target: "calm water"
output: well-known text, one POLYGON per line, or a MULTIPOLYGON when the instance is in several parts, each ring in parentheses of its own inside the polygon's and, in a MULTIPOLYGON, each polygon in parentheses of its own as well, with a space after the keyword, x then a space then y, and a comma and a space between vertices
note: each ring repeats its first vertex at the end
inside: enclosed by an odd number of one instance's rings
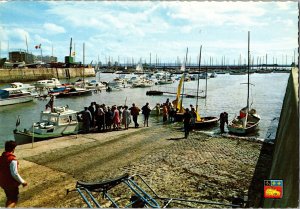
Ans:
MULTIPOLYGON (((270 132, 273 132, 273 138, 277 125, 281 109, 289 74, 285 73, 272 73, 268 74, 251 74, 250 78, 250 82, 256 86, 251 87, 250 98, 250 102, 261 117, 261 121, 256 136, 260 138, 270 138, 270 132)), ((199 110, 200 116, 217 116, 224 111, 228 112, 230 121, 237 114, 242 107, 246 106, 247 98, 247 85, 241 84, 247 82, 247 75, 238 75, 220 74, 215 78, 208 79, 208 95, 207 99, 198 99, 199 110)), ((146 96, 146 91, 151 88, 125 88, 121 91, 117 92, 104 92, 87 96, 68 98, 60 98, 55 100, 55 106, 69 105, 70 108, 76 110, 82 110, 84 106, 88 106, 91 102, 95 101, 100 104, 104 103, 108 105, 124 105, 125 103, 130 106, 134 102, 140 107, 147 102, 150 102, 150 107, 154 107, 156 103, 160 103, 165 102, 168 97, 171 101, 175 99, 175 95, 150 96, 146 96)), ((17 116, 20 115, 21 120, 20 129, 28 128, 34 122, 38 122, 40 112, 45 109, 45 106, 48 100, 36 100, 33 102, 0 107, 0 147, 3 147, 3 141, 14 139, 12 133, 15 126, 17 116)), ((101 81, 108 81, 113 79, 117 75, 113 74, 105 74, 101 73, 100 77, 101 81)), ((184 98, 183 103, 186 108, 191 104, 196 105, 196 98, 184 98)), ((184 83, 186 88, 197 89, 197 80, 184 83)), ((162 87, 172 87, 177 88, 178 80, 174 83, 169 85, 159 86, 162 87)), ((205 80, 200 80, 200 89, 205 89, 205 80)), ((0 89, 8 85, 6 84, 0 84, 0 89)), ((217 132, 219 128, 215 127, 212 131, 217 132)), ((99 79, 99 74, 97 74, 96 79, 99 79)), ((89 81, 96 78, 88 78, 89 81)), ((62 83, 66 81, 61 80, 62 83)))

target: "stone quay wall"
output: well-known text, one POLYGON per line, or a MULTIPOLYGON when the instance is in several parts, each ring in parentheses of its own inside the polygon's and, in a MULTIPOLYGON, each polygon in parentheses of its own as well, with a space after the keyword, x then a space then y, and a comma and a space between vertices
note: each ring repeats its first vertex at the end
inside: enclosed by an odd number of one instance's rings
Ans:
POLYGON ((0 69, 0 83, 19 82, 30 81, 46 79, 52 78, 54 77, 59 79, 62 78, 68 78, 81 77, 85 76, 88 77, 95 76, 95 72, 94 68, 27 68, 21 69, 15 68, 17 69, 0 69))
POLYGON ((288 82, 283 104, 279 123, 277 132, 271 170, 270 173, 269 179, 279 180, 283 180, 283 199, 265 199, 264 204, 265 208, 299 208, 299 94, 298 96, 299 85, 298 76, 299 78, 298 68, 294 68, 291 72, 288 82))

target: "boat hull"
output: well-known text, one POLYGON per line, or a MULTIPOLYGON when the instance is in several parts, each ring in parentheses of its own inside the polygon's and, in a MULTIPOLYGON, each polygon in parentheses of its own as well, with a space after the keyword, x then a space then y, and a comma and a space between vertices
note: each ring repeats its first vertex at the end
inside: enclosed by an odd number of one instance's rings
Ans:
POLYGON ((12 98, 0 99, 0 106, 13 105, 13 104, 24 103, 33 101, 33 96, 31 95, 25 95, 27 96, 23 96, 12 98))
MULTIPOLYGON (((230 133, 237 135, 247 135, 247 134, 255 132, 255 131, 259 124, 260 120, 260 118, 250 114, 251 120, 248 121, 246 127, 238 126, 232 122, 231 121, 228 125, 229 134, 230 133)), ((237 116, 233 121, 235 120, 239 120, 239 118, 237 116)))
POLYGON ((219 119, 216 117, 201 117, 202 121, 195 121, 195 123, 193 127, 195 129, 207 128, 208 127, 214 126, 218 123, 219 119))
POLYGON ((57 98, 67 97, 78 96, 91 95, 92 93, 92 91, 90 90, 85 90, 81 91, 67 92, 58 93, 60 94, 56 95, 57 98))
POLYGON ((30 131, 27 130, 23 131, 14 130, 14 136, 15 140, 18 145, 23 144, 31 143, 33 141, 35 142, 40 141, 47 140, 64 136, 69 135, 71 135, 79 133, 82 128, 82 122, 77 122, 79 123, 63 125, 59 127, 56 127, 54 132, 45 133, 37 134, 39 133, 34 133, 34 134, 30 131))
POLYGON ((34 136, 31 132, 27 132, 15 131, 14 134, 15 141, 18 145, 30 143, 35 142, 52 139, 54 138, 58 138, 59 137, 69 135, 76 134, 78 133, 73 131, 71 132, 58 133, 44 134, 34 134, 34 136))

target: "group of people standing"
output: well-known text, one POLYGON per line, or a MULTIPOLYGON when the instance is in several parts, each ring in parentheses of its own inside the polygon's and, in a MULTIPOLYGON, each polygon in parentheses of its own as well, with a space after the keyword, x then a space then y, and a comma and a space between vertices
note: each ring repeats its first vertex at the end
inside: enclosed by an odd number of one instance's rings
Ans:
POLYGON ((163 122, 165 123, 169 121, 170 122, 174 122, 175 120, 175 116, 177 111, 178 111, 171 102, 170 103, 168 98, 166 101, 166 102, 161 105, 158 102, 155 108, 156 110, 156 114, 158 117, 161 113, 162 110, 162 112, 163 122))
MULTIPOLYGON (((98 132, 105 131, 116 130, 120 130, 122 125, 124 125, 124 129, 127 130, 131 121, 131 116, 135 128, 139 128, 138 117, 141 110, 134 102, 130 108, 127 105, 121 106, 114 105, 110 107, 103 104, 97 104, 96 102, 92 102, 89 107, 84 107, 84 110, 78 113, 78 121, 83 122, 83 128, 82 126, 83 133, 88 133, 92 129, 97 128, 98 132)), ((142 107, 142 113, 144 116, 144 126, 149 126, 148 121, 151 110, 148 103, 142 107)))

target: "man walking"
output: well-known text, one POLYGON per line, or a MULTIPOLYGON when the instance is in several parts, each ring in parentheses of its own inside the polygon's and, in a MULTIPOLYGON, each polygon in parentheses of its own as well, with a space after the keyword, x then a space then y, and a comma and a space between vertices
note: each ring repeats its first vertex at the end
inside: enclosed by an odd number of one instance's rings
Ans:
POLYGON ((133 103, 131 108, 130 109, 131 113, 135 126, 135 128, 138 128, 139 126, 138 121, 137 123, 138 117, 140 110, 137 106, 136 107, 134 103, 133 103))
POLYGON ((189 135, 190 129, 190 124, 192 116, 191 115, 188 108, 187 109, 186 107, 185 112, 183 116, 184 127, 185 137, 187 139, 189 135))
POLYGON ((5 144, 5 152, 3 152, 1 157, 0 158, 0 185, 4 191, 6 195, 7 200, 6 203, 6 207, 15 207, 18 201, 19 190, 19 186, 21 183, 23 187, 27 186, 27 182, 26 181, 22 179, 18 172, 18 162, 15 155, 14 154, 15 148, 17 145, 15 141, 7 141, 5 144))
POLYGON ((228 113, 226 112, 222 112, 220 115, 220 130, 221 134, 225 133, 224 127, 226 122, 227 126, 228 124, 228 113))
POLYGON ((145 104, 142 108, 142 113, 144 116, 144 127, 147 125, 148 128, 148 121, 151 110, 149 106, 149 104, 147 101, 146 106, 145 104))

